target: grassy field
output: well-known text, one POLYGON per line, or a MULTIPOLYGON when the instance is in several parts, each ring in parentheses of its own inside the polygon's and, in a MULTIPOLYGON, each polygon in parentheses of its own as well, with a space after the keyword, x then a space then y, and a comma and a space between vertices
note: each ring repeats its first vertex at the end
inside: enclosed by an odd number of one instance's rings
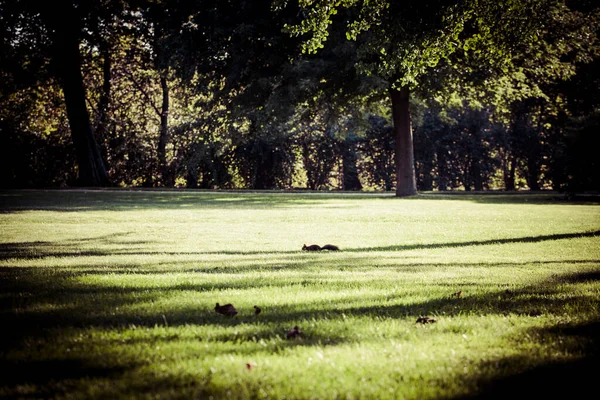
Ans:
POLYGON ((218 399, 448 399, 519 396, 573 398, 595 388, 600 349, 600 202, 569 202, 553 194, 473 195, 425 194, 402 200, 389 195, 116 191, 79 191, 0 191, 0 296, 2 331, 0 350, 0 398, 97 398, 218 399), (302 244, 338 244, 340 252, 302 252, 302 244), (239 312, 234 318, 215 313, 216 303, 233 303, 239 312), (303 336, 287 340, 286 332, 297 324, 303 336), (436 323, 415 323, 420 316, 434 317, 436 323), (258 316, 253 313, 255 304, 264 310, 258 316))

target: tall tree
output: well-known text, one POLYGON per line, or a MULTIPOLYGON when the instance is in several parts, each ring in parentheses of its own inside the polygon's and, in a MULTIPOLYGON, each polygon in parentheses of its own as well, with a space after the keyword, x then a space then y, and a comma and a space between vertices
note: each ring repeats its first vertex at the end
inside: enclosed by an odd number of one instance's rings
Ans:
POLYGON ((172 49, 177 45, 172 42, 179 40, 177 35, 183 21, 180 20, 177 12, 172 13, 168 3, 159 1, 148 1, 142 7, 144 18, 145 33, 151 52, 152 64, 157 74, 160 85, 161 100, 160 107, 154 106, 160 120, 157 153, 158 170, 160 177, 160 184, 164 186, 172 186, 174 182, 173 172, 167 159, 167 149, 170 139, 170 132, 169 119, 171 108, 171 96, 169 82, 169 69, 173 56, 172 49))
POLYGON ((24 65, 29 64, 27 58, 35 61, 46 60, 38 64, 38 69, 29 69, 31 79, 19 79, 21 85, 35 85, 52 76, 56 77, 62 90, 78 167, 78 184, 86 186, 104 186, 110 183, 104 162, 93 132, 89 114, 86 103, 86 92, 83 81, 80 46, 86 27, 95 14, 95 10, 107 5, 107 1, 98 0, 91 2, 60 0, 53 2, 39 2, 31 0, 15 0, 13 1, 0 1, 3 19, 8 25, 3 31, 3 47, 22 48, 23 43, 27 43, 29 53, 20 59, 13 58, 11 62, 24 65))
POLYGON ((81 69, 81 62, 80 45, 85 15, 81 15, 82 7, 75 7, 72 1, 64 0, 50 3, 44 3, 40 11, 47 28, 51 42, 51 53, 53 65, 62 87, 73 142, 75 146, 79 171, 79 184, 83 186, 108 186, 110 182, 99 147, 93 133, 92 126, 86 103, 86 94, 81 69), (66 17, 70 23, 63 22, 66 17))
MULTIPOLYGON (((414 165, 414 154, 409 103, 412 90, 427 90, 426 85, 432 74, 437 74, 436 67, 441 59, 451 64, 455 53, 465 56, 458 59, 458 63, 463 63, 466 57, 482 61, 485 67, 492 70, 509 72, 513 63, 512 52, 522 47, 522 43, 531 43, 540 39, 540 33, 554 13, 568 13, 569 9, 560 0, 513 0, 498 2, 494 0, 475 0, 459 2, 447 0, 411 0, 400 2, 388 0, 365 1, 349 0, 330 2, 301 1, 304 19, 299 24, 286 26, 287 32, 305 38, 304 52, 315 53, 325 46, 329 35, 339 24, 345 28, 348 39, 357 41, 359 58, 356 64, 358 71, 379 76, 387 80, 396 140, 397 196, 413 195, 417 192, 414 165)), ((275 7, 284 7, 288 2, 284 0, 275 0, 275 7)), ((462 70, 468 69, 469 65, 461 65, 462 70)))

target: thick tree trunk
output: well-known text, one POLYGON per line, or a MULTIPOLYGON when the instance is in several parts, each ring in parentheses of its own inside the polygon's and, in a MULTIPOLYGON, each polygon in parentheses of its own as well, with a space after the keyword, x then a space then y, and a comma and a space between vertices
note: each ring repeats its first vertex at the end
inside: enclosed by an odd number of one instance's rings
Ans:
POLYGON ((86 105, 86 97, 81 69, 81 56, 79 50, 79 36, 77 30, 69 27, 78 25, 56 21, 52 21, 50 26, 54 31, 53 39, 54 43, 54 63, 63 88, 65 103, 73 142, 75 146, 79 171, 79 184, 83 186, 106 186, 110 184, 109 178, 97 143, 94 137, 88 111, 86 105))
POLYGON ((162 102, 160 120, 160 127, 159 140, 157 152, 158 160, 158 166, 161 176, 161 183, 165 186, 173 186, 173 184, 166 158, 166 147, 169 140, 168 122, 169 108, 169 89, 166 75, 166 71, 161 71, 160 76, 160 82, 162 93, 162 102))
POLYGON ((410 93, 409 88, 405 86, 400 90, 390 88, 390 93, 392 104, 392 113, 396 143, 395 145, 396 175, 396 196, 401 197, 413 195, 417 194, 414 158, 413 140, 409 102, 410 93))

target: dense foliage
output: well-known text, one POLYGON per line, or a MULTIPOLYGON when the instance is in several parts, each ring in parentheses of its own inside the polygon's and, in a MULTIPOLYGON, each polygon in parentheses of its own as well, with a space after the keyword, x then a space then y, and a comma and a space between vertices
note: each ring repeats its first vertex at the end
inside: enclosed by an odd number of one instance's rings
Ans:
POLYGON ((428 1, 390 2, 195 1, 189 2, 92 0, 87 2, 59 0, 52 6, 29 0, 0 0, 0 180, 2 187, 101 186, 133 186, 206 188, 394 190, 398 180, 396 117, 391 110, 389 93, 410 87, 416 185, 419 190, 553 189, 571 191, 600 190, 600 170, 595 152, 600 129, 599 10, 592 0, 555 1, 465 2, 428 1))

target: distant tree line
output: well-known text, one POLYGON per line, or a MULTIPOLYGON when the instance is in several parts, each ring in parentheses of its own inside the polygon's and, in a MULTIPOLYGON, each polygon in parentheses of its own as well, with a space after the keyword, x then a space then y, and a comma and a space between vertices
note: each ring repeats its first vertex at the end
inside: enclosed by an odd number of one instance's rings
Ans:
POLYGON ((31 0, 0 0, 0 180, 3 188, 89 186, 344 190, 395 190, 399 196, 427 190, 552 189, 571 192, 600 190, 600 107, 600 10, 593 0, 547 0, 500 2, 409 1, 403 2, 339 2, 324 8, 325 2, 194 1, 106 0, 40 2, 31 0))

